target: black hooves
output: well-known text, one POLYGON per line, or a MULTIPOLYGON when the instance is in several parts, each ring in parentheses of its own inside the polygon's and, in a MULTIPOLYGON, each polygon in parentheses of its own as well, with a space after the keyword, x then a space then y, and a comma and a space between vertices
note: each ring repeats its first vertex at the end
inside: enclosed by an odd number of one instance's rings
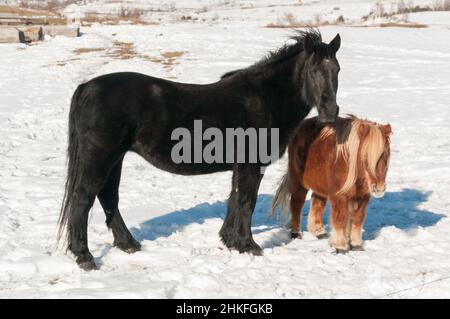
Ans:
POLYGON ((114 246, 129 254, 131 254, 141 250, 141 246, 140 243, 133 239, 132 241, 124 243, 120 243, 114 242, 114 246))
POLYGON ((89 260, 91 261, 87 261, 79 263, 78 264, 78 265, 82 270, 87 271, 95 270, 97 269, 97 265, 95 264, 94 260, 89 260))
POLYGON ((237 250, 241 253, 248 253, 255 256, 261 256, 263 255, 263 251, 259 245, 255 242, 252 240, 250 240, 250 241, 240 248, 237 250))
POLYGON ((327 233, 322 233, 324 234, 320 234, 316 236, 318 240, 319 239, 321 240, 323 239, 327 239, 329 238, 329 234, 327 233))
POLYGON ((263 250, 258 246, 255 247, 253 244, 252 247, 240 248, 241 249, 234 247, 228 247, 229 250, 236 250, 240 253, 242 254, 245 253, 250 254, 256 256, 262 256, 263 254, 263 250))
POLYGON ((351 246, 351 250, 354 251, 364 251, 364 247, 361 245, 357 245, 355 246, 351 246))
POLYGON ((345 254, 349 251, 348 250, 344 249, 337 249, 336 247, 335 253, 338 254, 345 254))
POLYGON ((261 256, 263 255, 263 251, 259 246, 258 248, 254 248, 246 252, 248 253, 255 256, 261 256))
POLYGON ((290 234, 291 239, 302 239, 302 237, 301 233, 292 232, 292 230, 290 234))

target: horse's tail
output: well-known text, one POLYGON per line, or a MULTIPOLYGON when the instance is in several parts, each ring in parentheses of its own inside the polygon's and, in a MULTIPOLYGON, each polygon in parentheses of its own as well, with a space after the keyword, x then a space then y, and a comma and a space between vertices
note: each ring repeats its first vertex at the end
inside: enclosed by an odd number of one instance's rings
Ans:
POLYGON ((65 185, 65 189, 58 224, 58 229, 57 242, 59 243, 66 229, 73 200, 74 191, 77 179, 78 163, 78 138, 75 126, 74 111, 79 104, 80 94, 82 92, 84 84, 80 84, 77 88, 72 96, 69 115, 68 132, 67 164, 67 175, 65 185))
POLYGON ((291 194, 289 191, 288 185, 289 181, 289 173, 286 173, 282 178, 279 183, 278 189, 277 190, 272 200, 271 205, 270 212, 269 214, 270 218, 273 218, 276 207, 281 206, 281 215, 283 218, 285 208, 289 200, 290 200, 291 194))

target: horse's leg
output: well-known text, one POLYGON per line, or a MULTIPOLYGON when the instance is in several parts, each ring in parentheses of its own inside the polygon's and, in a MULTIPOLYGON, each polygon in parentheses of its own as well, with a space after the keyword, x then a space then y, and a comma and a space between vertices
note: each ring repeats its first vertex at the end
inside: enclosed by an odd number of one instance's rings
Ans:
POLYGON ((325 211, 327 199, 324 197, 320 196, 315 193, 313 193, 311 197, 310 212, 309 210, 307 228, 309 232, 317 237, 317 238, 322 239, 328 237, 323 223, 323 216, 325 211))
POLYGON ((97 196, 106 216, 106 223, 108 228, 111 229, 114 237, 114 241, 113 245, 128 253, 133 253, 140 250, 140 245, 132 236, 125 224, 123 220, 118 207, 119 199, 119 187, 121 175, 123 156, 122 156, 112 169, 103 187, 97 196))
POLYGON ((105 181, 113 162, 110 158, 105 157, 103 152, 90 149, 85 152, 80 152, 79 155, 80 160, 78 166, 78 170, 79 174, 72 196, 67 227, 68 233, 68 249, 75 255, 77 264, 84 270, 91 270, 96 268, 94 260, 88 248, 88 236, 87 232, 89 212, 95 200, 96 195, 100 190, 105 181))
POLYGON ((291 232, 291 238, 297 238, 302 239, 301 228, 301 213, 306 197, 308 190, 302 186, 298 184, 294 185, 296 186, 292 185, 290 192, 291 192, 290 206, 291 218, 290 224, 291 232))
POLYGON ((252 214, 256 203, 258 190, 263 175, 258 165, 243 164, 241 165, 236 165, 233 171, 232 184, 232 189, 228 201, 227 213, 222 227, 219 233, 222 241, 228 248, 236 248, 240 253, 249 252, 255 255, 262 255, 262 250, 253 239, 251 231, 251 226, 252 214))
POLYGON ((332 209, 331 213, 331 217, 332 235, 330 239, 330 243, 333 248, 335 248, 337 253, 345 253, 349 248, 349 231, 351 219, 348 209, 348 201, 344 199, 339 198, 330 198, 331 205, 332 209))
POLYGON ((362 230, 362 226, 364 223, 366 215, 366 210, 369 202, 369 198, 363 198, 363 199, 356 201, 357 205, 356 209, 353 212, 352 220, 352 224, 350 238, 350 244, 352 250, 363 250, 362 230))

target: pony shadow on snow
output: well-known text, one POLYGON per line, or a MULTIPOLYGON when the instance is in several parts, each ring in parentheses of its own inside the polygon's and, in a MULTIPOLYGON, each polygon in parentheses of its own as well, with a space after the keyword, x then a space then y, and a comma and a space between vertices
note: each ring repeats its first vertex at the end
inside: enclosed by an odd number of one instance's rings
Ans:
MULTIPOLYGON (((432 192, 424 192, 414 189, 404 189, 399 192, 387 192, 383 198, 371 200, 368 208, 366 221, 364 227, 364 240, 370 240, 375 238, 379 230, 387 226, 393 226, 406 231, 419 227, 428 227, 433 225, 446 215, 436 213, 419 208, 421 203, 426 202, 432 192)), ((176 232, 182 230, 186 226, 193 223, 203 224, 207 219, 216 218, 224 219, 226 212, 226 200, 211 204, 203 203, 189 209, 176 211, 146 221, 130 230, 137 240, 154 240, 160 237, 167 237, 176 232)), ((287 219, 282 220, 276 217, 270 219, 267 215, 273 195, 261 194, 258 198, 252 220, 253 233, 256 234, 286 225, 287 219)), ((307 200, 302 211, 302 230, 306 231, 306 219, 309 209, 309 200, 307 200)), ((289 242, 288 236, 281 236, 282 240, 275 240, 280 245, 289 242)), ((330 211, 328 204, 324 220, 327 225, 330 211)), ((281 228, 280 232, 286 233, 285 229, 281 228)), ((265 242, 262 247, 267 248, 268 246, 265 242)), ((289 216, 288 209, 284 215, 289 216)))

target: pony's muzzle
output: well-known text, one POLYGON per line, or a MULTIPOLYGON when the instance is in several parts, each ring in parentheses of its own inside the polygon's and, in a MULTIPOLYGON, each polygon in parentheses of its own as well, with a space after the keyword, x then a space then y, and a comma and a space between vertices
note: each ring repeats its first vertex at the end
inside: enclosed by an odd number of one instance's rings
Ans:
POLYGON ((382 198, 384 196, 386 189, 385 183, 384 185, 378 186, 374 184, 373 186, 372 184, 370 191, 372 196, 376 198, 382 198))

